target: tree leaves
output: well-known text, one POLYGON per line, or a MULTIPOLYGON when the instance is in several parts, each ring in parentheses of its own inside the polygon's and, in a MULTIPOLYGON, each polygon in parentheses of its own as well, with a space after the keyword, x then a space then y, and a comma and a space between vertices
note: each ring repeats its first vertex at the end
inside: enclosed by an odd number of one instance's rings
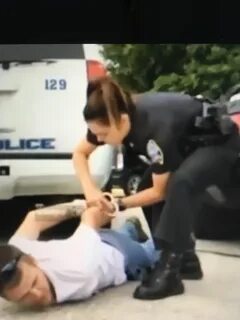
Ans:
POLYGON ((198 44, 192 44, 188 45, 180 44, 104 44, 102 53, 107 62, 107 68, 115 79, 121 83, 124 87, 133 91, 140 92, 152 90, 155 91, 183 91, 192 94, 204 94, 214 99, 227 91, 227 89, 240 82, 240 45, 198 44))

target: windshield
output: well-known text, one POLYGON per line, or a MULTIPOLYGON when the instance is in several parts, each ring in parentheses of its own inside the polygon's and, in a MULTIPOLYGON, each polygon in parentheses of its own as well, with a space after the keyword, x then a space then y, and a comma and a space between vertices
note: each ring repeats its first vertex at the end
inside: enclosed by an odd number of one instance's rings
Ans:
POLYGON ((40 62, 45 62, 44 59, 83 59, 84 57, 83 44, 20 44, 18 45, 0 45, 0 63, 9 62, 22 62, 29 63, 37 61, 40 62))
POLYGON ((239 100, 229 101, 227 105, 228 109, 230 113, 240 112, 240 98, 239 100))
POLYGON ((236 100, 234 101, 230 101, 228 104, 230 108, 238 106, 240 106, 240 100, 236 100))
POLYGON ((82 44, 20 44, 16 45, 0 45, 0 64, 4 70, 8 70, 11 66, 15 66, 24 64, 41 63, 51 63, 56 62, 53 60, 62 59, 84 59, 84 50, 82 44))

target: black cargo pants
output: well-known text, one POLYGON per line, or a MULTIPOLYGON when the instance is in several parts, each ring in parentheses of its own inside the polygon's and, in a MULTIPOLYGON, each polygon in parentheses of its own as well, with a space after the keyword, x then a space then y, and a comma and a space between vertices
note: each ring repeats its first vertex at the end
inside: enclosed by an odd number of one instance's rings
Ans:
MULTIPOLYGON (((173 172, 169 180, 166 197, 164 201, 151 206, 142 208, 153 236, 156 246, 160 248, 165 245, 174 251, 180 253, 190 248, 192 241, 190 241, 193 228, 194 217, 201 205, 201 199, 207 187, 211 185, 216 185, 221 187, 228 183, 230 178, 232 169, 237 160, 240 149, 239 134, 235 134, 221 145, 217 145, 198 148, 189 156, 184 161, 175 172, 173 172)), ((146 171, 139 186, 139 191, 146 189, 152 186, 152 169, 151 165, 146 171)))

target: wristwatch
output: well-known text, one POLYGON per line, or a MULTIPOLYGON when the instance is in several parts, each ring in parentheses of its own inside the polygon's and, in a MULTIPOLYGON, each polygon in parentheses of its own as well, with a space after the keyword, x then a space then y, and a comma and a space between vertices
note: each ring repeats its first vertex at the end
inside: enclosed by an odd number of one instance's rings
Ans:
POLYGON ((117 201, 118 209, 119 211, 123 211, 127 209, 126 205, 124 205, 122 200, 120 197, 117 201))

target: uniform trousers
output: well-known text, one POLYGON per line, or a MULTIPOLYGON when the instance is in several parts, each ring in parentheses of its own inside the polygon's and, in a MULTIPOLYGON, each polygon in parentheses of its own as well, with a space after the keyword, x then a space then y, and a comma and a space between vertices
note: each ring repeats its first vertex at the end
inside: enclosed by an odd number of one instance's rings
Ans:
MULTIPOLYGON (((164 200, 154 205, 142 208, 152 234, 157 249, 162 249, 166 247, 177 253, 182 253, 187 250, 193 249, 195 241, 192 239, 194 220, 195 217, 201 207, 202 199, 207 187, 215 185, 221 188, 230 182, 231 173, 239 155, 240 147, 239 136, 235 133, 221 144, 202 147, 198 148, 187 157, 175 171, 171 173, 167 188, 166 196, 164 200)), ((146 171, 139 186, 139 192, 152 186, 152 165, 146 171)))

